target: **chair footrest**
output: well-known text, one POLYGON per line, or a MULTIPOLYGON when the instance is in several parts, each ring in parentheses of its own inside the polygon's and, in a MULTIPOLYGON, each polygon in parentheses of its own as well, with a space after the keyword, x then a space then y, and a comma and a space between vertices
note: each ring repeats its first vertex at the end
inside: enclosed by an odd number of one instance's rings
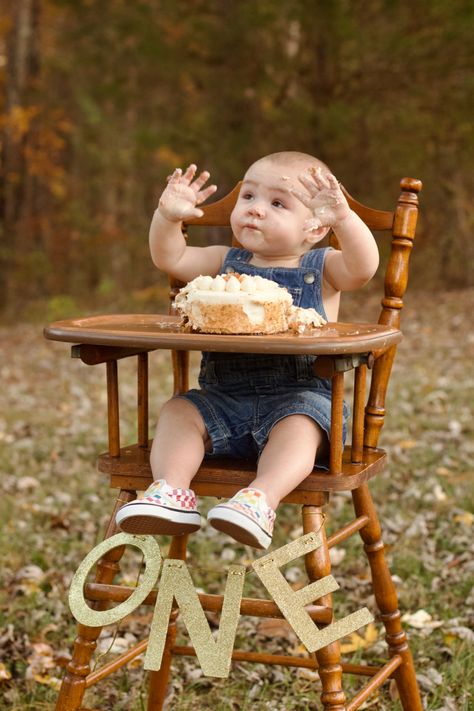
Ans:
MULTIPOLYGON (((284 501, 288 503, 311 503, 311 493, 325 491, 344 491, 356 489, 382 470, 386 462, 386 451, 379 449, 366 449, 363 453, 363 462, 355 464, 351 462, 351 449, 347 446, 344 451, 342 471, 335 475, 320 469, 315 469, 284 501)), ((220 458, 211 460, 205 460, 193 480, 193 489, 198 495, 224 497, 231 496, 251 482, 255 475, 256 460, 241 460, 220 458)), ((112 487, 116 488, 142 491, 148 487, 152 480, 149 458, 149 447, 132 446, 121 448, 119 456, 115 457, 105 452, 99 456, 97 465, 99 472, 110 475, 112 487)))
MULTIPOLYGON (((316 658, 310 656, 306 657, 299 657, 287 655, 279 655, 241 650, 233 650, 232 657, 232 661, 243 661, 276 665, 306 668, 317 670, 319 665, 316 658)), ((385 680, 391 676, 401 663, 401 658, 397 656, 388 661, 384 666, 379 666, 359 665, 348 663, 341 663, 343 673, 348 673, 356 675, 372 677, 371 681, 354 697, 353 701, 357 699, 364 692, 370 696, 369 686, 372 691, 382 684, 385 680)), ((197 656, 194 647, 190 646, 184 646, 175 645, 171 651, 172 655, 179 656, 197 656)))
POLYGON ((346 706, 346 711, 355 711, 361 706, 363 702, 371 696, 375 690, 379 688, 387 679, 391 677, 402 662, 402 659, 398 654, 392 658, 372 676, 372 678, 350 701, 346 706))

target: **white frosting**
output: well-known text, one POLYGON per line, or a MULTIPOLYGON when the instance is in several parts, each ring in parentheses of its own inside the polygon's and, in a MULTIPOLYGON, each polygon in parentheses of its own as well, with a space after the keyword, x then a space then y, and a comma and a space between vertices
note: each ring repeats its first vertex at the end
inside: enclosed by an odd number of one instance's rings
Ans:
POLYGON ((313 308, 304 308, 293 306, 291 306, 288 322, 289 328, 296 331, 299 333, 303 333, 308 328, 322 327, 327 321, 313 308))
POLYGON ((265 309, 262 304, 258 304, 254 302, 247 302, 242 305, 242 309, 251 323, 256 324, 262 324, 265 319, 265 309))
POLYGON ((283 302, 292 305, 292 298, 286 289, 279 286, 276 282, 257 276, 225 274, 214 277, 200 275, 183 287, 176 298, 176 305, 182 309, 185 301, 190 304, 196 301, 211 304, 241 304, 270 302, 283 302))
POLYGON ((281 287, 275 282, 259 276, 232 274, 222 274, 215 277, 201 275, 197 277, 180 290, 175 300, 177 308, 188 317, 194 328, 200 328, 204 327, 206 316, 201 309, 212 305, 236 305, 240 306, 250 322, 255 325, 264 324, 266 316, 265 304, 281 304, 283 308, 283 318, 290 329, 300 333, 311 327, 319 327, 327 322, 313 309, 304 309, 292 305, 292 298, 286 288, 281 287))

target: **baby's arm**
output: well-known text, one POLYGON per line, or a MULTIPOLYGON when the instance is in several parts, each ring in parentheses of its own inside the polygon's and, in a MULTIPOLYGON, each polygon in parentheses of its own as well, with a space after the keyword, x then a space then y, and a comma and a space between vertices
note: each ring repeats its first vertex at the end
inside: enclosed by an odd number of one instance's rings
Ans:
POLYGON ((201 274, 214 276, 219 273, 228 247, 218 245, 207 247, 192 247, 188 246, 182 232, 182 221, 188 218, 202 216, 203 211, 197 207, 218 189, 213 185, 202 188, 209 178, 209 173, 204 171, 194 180, 197 168, 191 164, 184 173, 180 169, 176 169, 170 179, 160 199, 152 220, 149 233, 149 242, 152 259, 155 265, 172 276, 183 281, 189 281, 201 274))
POLYGON ((372 233, 355 212, 351 210, 336 178, 331 174, 324 176, 314 169, 310 174, 300 176, 300 180, 307 190, 307 194, 295 193, 299 198, 311 211, 313 216, 308 222, 305 229, 309 232, 319 233, 328 227, 332 228, 339 242, 341 249, 328 253, 325 260, 324 279, 336 291, 354 290, 362 286, 373 277, 378 266, 379 260, 378 248, 372 233))

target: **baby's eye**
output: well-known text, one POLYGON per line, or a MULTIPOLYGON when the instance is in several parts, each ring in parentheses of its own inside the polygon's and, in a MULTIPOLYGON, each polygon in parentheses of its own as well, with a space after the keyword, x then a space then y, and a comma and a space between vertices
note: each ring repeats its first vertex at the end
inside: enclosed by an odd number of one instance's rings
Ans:
POLYGON ((254 196, 250 193, 248 192, 241 195, 242 199, 247 200, 249 200, 254 196))
POLYGON ((279 208, 283 208, 286 206, 279 200, 274 200, 272 203, 273 206, 279 208))

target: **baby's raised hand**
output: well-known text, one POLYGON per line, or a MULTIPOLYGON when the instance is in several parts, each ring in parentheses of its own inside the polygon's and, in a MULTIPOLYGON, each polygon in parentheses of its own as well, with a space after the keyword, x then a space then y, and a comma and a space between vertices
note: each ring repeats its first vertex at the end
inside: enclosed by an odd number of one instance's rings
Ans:
POLYGON ((217 190, 217 186, 212 185, 202 189, 210 176, 209 172, 204 171, 194 180, 197 169, 196 165, 192 164, 186 169, 184 175, 180 168, 177 168, 169 178, 167 186, 160 198, 158 206, 159 213, 166 219, 172 222, 179 222, 187 218, 194 217, 200 217, 205 213, 196 206, 203 202, 217 190))
POLYGON ((324 175, 320 168, 312 168, 306 173, 299 176, 299 180, 305 188, 307 192, 292 190, 292 194, 300 200, 312 212, 312 217, 306 221, 304 229, 307 232, 314 232, 322 228, 333 227, 350 213, 350 208, 335 176, 329 173, 324 175))

